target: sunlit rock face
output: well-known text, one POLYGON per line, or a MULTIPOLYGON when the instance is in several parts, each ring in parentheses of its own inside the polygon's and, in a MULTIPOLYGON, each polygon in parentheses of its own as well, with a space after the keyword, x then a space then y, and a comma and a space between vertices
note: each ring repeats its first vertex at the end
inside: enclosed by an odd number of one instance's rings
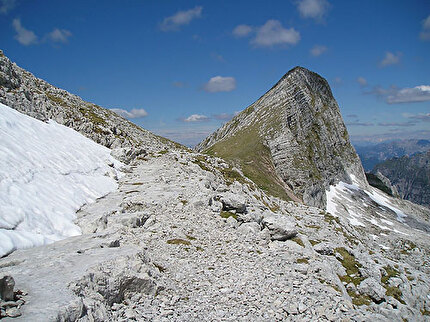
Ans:
MULTIPOLYGON (((208 151, 222 157, 229 157, 225 150, 232 149, 243 149, 243 145, 236 142, 255 140, 259 141, 258 149, 254 149, 252 153, 266 156, 258 167, 269 169, 271 165, 276 172, 278 182, 286 191, 290 190, 306 204, 325 208, 326 202, 325 190, 331 185, 340 181, 351 183, 350 174, 353 174, 362 187, 367 187, 365 176, 359 159, 349 140, 349 136, 340 113, 338 105, 333 96, 327 81, 317 74, 301 67, 296 67, 283 76, 280 81, 258 100, 206 139, 195 148, 199 151, 208 151)), ((241 159, 240 152, 232 158, 241 159)), ((248 163, 253 160, 246 160, 244 167, 248 163)))

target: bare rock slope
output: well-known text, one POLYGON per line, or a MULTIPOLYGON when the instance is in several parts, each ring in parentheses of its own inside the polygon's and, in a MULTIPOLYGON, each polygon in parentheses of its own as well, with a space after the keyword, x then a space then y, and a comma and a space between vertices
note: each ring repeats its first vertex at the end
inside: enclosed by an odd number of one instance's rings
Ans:
POLYGON ((364 188, 367 184, 361 163, 354 149, 350 143, 348 133, 344 124, 337 104, 325 79, 315 73, 301 67, 296 67, 283 76, 281 80, 259 99, 207 138, 196 147, 196 151, 204 151, 236 162, 247 176, 253 179, 259 186, 273 194, 283 197, 290 191, 307 204, 324 208, 326 204, 325 191, 329 185, 341 181, 350 182, 349 174, 353 174, 364 188))

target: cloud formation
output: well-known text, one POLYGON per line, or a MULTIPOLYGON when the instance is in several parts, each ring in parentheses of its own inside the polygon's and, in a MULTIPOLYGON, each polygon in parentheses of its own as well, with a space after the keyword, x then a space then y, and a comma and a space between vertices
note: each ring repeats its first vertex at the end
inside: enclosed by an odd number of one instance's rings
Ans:
POLYGON ((426 41, 430 40, 430 14, 424 21, 423 19, 422 25, 422 29, 420 33, 420 38, 421 40, 426 41))
POLYGON ((391 86, 390 88, 386 89, 378 86, 372 89, 369 93, 381 97, 389 104, 409 103, 430 101, 430 85, 422 85, 411 88, 399 88, 395 86, 391 86))
POLYGON ((139 109, 133 109, 130 111, 129 111, 122 109, 117 108, 113 108, 112 111, 125 118, 130 119, 141 118, 146 116, 149 114, 143 108, 139 109))
POLYGON ((208 121, 209 119, 210 118, 204 115, 198 114, 193 114, 188 117, 182 120, 185 122, 197 122, 208 121))
POLYGON ((296 2, 298 11, 303 18, 309 18, 313 19, 318 22, 323 22, 325 17, 327 14, 330 7, 330 3, 326 0, 300 0, 296 2))
POLYGON ((368 85, 367 80, 363 77, 359 77, 358 76, 357 81, 360 85, 360 86, 364 87, 368 85))
POLYGON ((422 86, 417 86, 413 88, 392 89, 387 96, 386 100, 388 104, 406 103, 417 102, 430 101, 430 85, 420 85, 422 86))
POLYGON ((25 46, 26 46, 38 43, 38 38, 34 32, 23 27, 21 23, 20 19, 14 19, 12 24, 16 32, 15 39, 21 44, 25 46))
POLYGON ((407 118, 416 120, 426 122, 430 122, 430 113, 413 114, 405 113, 402 115, 407 118))
POLYGON ((234 77, 230 77, 214 76, 216 77, 212 77, 204 86, 203 89, 207 92, 213 93, 218 92, 229 92, 235 89, 236 87, 236 81, 234 77))
POLYGON ((245 37, 249 35, 253 30, 253 29, 251 26, 243 24, 236 26, 232 33, 233 33, 234 36, 239 37, 245 37))
POLYGON ((15 7, 16 3, 16 0, 0 0, 0 13, 2 14, 6 14, 15 7))
POLYGON ((310 51, 311 55, 315 57, 317 57, 321 55, 325 52, 327 51, 327 47, 322 45, 315 45, 310 51))
POLYGON ((54 43, 66 43, 68 42, 68 38, 72 36, 72 33, 69 31, 68 30, 55 28, 54 30, 46 35, 46 38, 54 43))
POLYGON ((384 57, 380 62, 380 66, 382 67, 386 67, 386 66, 398 64, 402 55, 402 53, 398 52, 395 54, 391 52, 386 52, 384 57))
POLYGON ((371 123, 365 122, 360 122, 356 121, 358 122, 350 122, 345 124, 348 126, 363 126, 365 127, 369 126, 373 126, 375 124, 371 123))
POLYGON ((197 18, 200 18, 202 13, 203 7, 199 6, 196 6, 195 8, 183 11, 179 11, 173 15, 169 17, 166 17, 160 25, 160 29, 165 32, 170 31, 175 31, 179 30, 180 27, 184 25, 188 25, 191 21, 197 18))
POLYGON ((406 127, 415 126, 416 124, 416 122, 412 121, 409 121, 405 122, 384 122, 378 123, 378 126, 389 127, 406 127))
POLYGON ((298 43, 300 39, 300 33, 293 28, 286 29, 282 25, 278 20, 268 20, 264 25, 256 29, 256 36, 251 40, 251 44, 252 44, 258 47, 271 47, 277 45, 294 45, 298 43))

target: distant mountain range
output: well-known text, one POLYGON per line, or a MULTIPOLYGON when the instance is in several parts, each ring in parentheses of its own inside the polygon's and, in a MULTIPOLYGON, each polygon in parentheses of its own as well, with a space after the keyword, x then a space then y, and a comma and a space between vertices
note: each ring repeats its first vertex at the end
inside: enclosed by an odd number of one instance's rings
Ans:
POLYGON ((363 166, 366 171, 370 171, 380 162, 396 157, 398 158, 408 154, 410 156, 418 152, 424 152, 430 149, 430 141, 422 139, 409 139, 407 140, 398 140, 380 143, 375 145, 365 146, 355 145, 355 148, 362 162, 363 166))
POLYGON ((416 153, 414 155, 410 156, 405 155, 399 158, 392 158, 376 165, 372 171, 374 173, 380 172, 391 181, 391 183, 397 190, 401 198, 426 206, 430 208, 430 150, 426 152, 416 153))

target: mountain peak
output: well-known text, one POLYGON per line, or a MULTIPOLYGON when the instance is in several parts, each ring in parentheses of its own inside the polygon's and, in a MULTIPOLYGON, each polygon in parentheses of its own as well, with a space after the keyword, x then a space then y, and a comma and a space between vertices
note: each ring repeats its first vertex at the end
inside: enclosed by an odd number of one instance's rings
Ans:
POLYGON ((351 176, 363 186, 367 185, 360 161, 349 141, 349 137, 338 107, 327 81, 319 75, 305 68, 297 66, 285 74, 274 86, 255 102, 196 147, 200 151, 206 151, 231 160, 243 168, 245 173, 249 173, 254 181, 258 182, 279 196, 293 195, 302 200, 307 204, 324 208, 326 203, 325 191, 329 185, 338 181, 352 182, 351 176), (263 172, 267 173, 259 179, 258 177, 263 172))

